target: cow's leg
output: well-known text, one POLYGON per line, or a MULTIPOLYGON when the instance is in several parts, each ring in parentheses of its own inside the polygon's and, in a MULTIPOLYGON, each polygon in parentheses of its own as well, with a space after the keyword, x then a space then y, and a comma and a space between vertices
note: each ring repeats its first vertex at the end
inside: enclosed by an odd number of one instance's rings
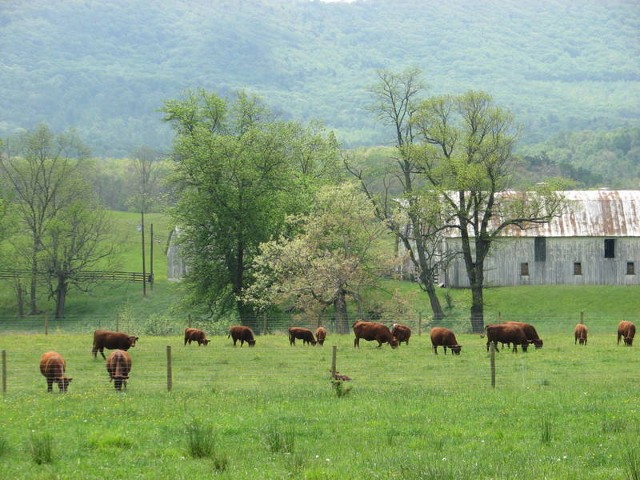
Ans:
POLYGON ((444 353, 446 356, 447 352, 447 346, 445 345, 443 345, 444 353))
POLYGON ((52 378, 47 378, 47 391, 48 393, 52 392, 52 387, 54 379, 52 378))
POLYGON ((437 355, 438 354, 437 349, 437 345, 434 345, 432 346, 434 353, 435 354, 437 355))
POLYGON ((359 349, 359 337, 356 337, 354 340, 354 347, 358 347, 359 349))
POLYGON ((102 356, 105 361, 106 359, 106 355, 105 357, 103 350, 105 349, 101 348, 99 349, 101 356, 102 356))

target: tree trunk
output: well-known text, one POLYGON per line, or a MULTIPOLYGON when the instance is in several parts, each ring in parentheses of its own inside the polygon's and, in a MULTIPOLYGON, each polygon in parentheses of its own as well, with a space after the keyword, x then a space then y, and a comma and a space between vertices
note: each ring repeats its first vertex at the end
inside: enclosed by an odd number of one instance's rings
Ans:
POLYGON ((24 297, 25 291, 22 285, 22 281, 16 278, 15 287, 17 300, 18 318, 24 318, 24 297))
POLYGON ((334 301, 335 315, 335 321, 336 329, 337 333, 349 333, 349 322, 348 315, 346 298, 346 294, 344 290, 340 289, 336 298, 334 301))
POLYGON ((37 291, 37 263, 35 257, 35 253, 32 262, 31 274, 30 291, 30 315, 34 315, 38 314, 37 301, 37 297, 36 299, 37 294, 36 289, 37 291))
POLYGON ((55 318, 60 319, 64 318, 65 305, 66 301, 66 297, 68 290, 68 285, 65 278, 58 277, 58 282, 55 293, 56 301, 55 318))
POLYGON ((471 285, 472 300, 470 312, 470 318, 472 330, 473 333, 483 333, 484 331, 483 295, 483 286, 476 284, 471 285))

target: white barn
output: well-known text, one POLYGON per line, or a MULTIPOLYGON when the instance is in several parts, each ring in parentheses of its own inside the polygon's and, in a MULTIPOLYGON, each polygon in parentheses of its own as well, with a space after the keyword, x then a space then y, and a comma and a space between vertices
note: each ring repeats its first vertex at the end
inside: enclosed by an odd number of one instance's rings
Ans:
MULTIPOLYGON (((640 191, 606 190, 589 191, 570 191, 562 192, 568 201, 568 207, 560 217, 553 219, 549 224, 533 225, 529 229, 508 228, 493 245, 485 264, 485 286, 541 285, 545 284, 640 285, 640 191)), ((449 287, 469 287, 463 259, 458 255, 439 276, 439 281, 449 287)), ((450 251, 459 251, 460 239, 450 235, 444 241, 443 248, 450 251)))

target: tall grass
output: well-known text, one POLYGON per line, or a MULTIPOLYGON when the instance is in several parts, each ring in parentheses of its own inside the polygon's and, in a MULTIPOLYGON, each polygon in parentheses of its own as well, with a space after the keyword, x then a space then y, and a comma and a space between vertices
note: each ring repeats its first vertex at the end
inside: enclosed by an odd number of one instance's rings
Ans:
POLYGON ((54 458, 53 449, 53 436, 47 432, 32 432, 30 436, 29 448, 33 462, 39 465, 53 463, 54 458))

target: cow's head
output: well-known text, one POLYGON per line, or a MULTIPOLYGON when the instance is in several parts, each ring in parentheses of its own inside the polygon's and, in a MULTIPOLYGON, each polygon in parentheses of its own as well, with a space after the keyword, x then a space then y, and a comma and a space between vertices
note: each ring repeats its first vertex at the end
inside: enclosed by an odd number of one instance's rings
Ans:
POLYGON ((114 382, 115 389, 120 392, 123 386, 126 388, 126 382, 130 376, 126 375, 115 375, 111 378, 114 382))
POLYGON ((450 348, 453 353, 457 355, 459 355, 461 352, 462 347, 463 346, 455 344, 457 345, 451 345, 450 348))
POLYGON ((399 345, 398 339, 394 336, 393 336, 389 342, 390 346, 393 348, 397 348, 399 345))
POLYGON ((630 346, 632 346, 633 341, 633 337, 628 336, 624 338, 624 341, 625 345, 630 346))
POLYGON ((533 343, 536 349, 539 349, 543 347, 543 341, 540 339, 535 339, 530 342, 533 343))
POLYGON ((251 340, 247 340, 248 345, 252 347, 254 346, 256 342, 255 339, 249 339, 251 340))
POLYGON ((60 392, 64 392, 63 393, 67 391, 68 386, 72 380, 73 379, 65 376, 61 376, 63 377, 56 378, 55 380, 58 384, 60 392))
POLYGON ((136 341, 140 338, 136 336, 130 336, 128 337, 130 346, 131 347, 135 346, 136 341))

